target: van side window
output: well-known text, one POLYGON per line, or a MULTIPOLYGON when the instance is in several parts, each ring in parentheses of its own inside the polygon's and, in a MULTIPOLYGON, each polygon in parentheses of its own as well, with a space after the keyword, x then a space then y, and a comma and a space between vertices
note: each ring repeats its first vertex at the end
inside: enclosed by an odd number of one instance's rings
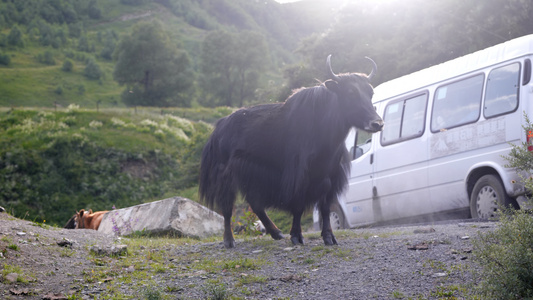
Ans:
POLYGON ((492 70, 488 76, 485 97, 484 116, 488 118, 515 111, 518 106, 519 85, 520 69, 520 63, 514 63, 509 65, 492 70))
POLYGON ((436 132, 449 129, 455 127, 474 122, 479 119, 483 85, 485 75, 481 74, 446 85, 440 87, 435 91, 431 125, 432 132, 436 132))
POLYGON ((363 130, 357 129, 357 137, 356 146, 354 151, 355 151, 353 158, 356 159, 358 158, 370 150, 372 138, 372 134, 363 130))
POLYGON ((384 119, 387 125, 384 128, 381 135, 381 141, 382 145, 386 145, 401 141, 418 137, 422 135, 424 131, 425 117, 427 98, 427 93, 391 103, 385 108, 384 119))

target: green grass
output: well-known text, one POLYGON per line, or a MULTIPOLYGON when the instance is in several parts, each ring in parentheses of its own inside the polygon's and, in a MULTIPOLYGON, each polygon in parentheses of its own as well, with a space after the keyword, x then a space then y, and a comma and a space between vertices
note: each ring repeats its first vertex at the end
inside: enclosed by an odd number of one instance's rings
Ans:
POLYGON ((3 277, 11 273, 13 273, 17 274, 16 282, 22 284, 27 284, 33 279, 31 276, 27 275, 25 271, 19 266, 15 265, 11 265, 6 263, 3 266, 1 273, 3 277))
POLYGON ((59 50, 48 50, 54 53, 56 64, 51 66, 38 63, 35 57, 44 49, 38 46, 29 46, 22 49, 3 50, 5 54, 11 55, 11 65, 7 67, 0 65, 0 106, 13 107, 21 107, 36 106, 53 108, 55 102, 64 107, 73 103, 90 108, 96 108, 96 102, 100 100, 102 107, 122 106, 120 99, 120 94, 123 89, 112 78, 113 63, 98 59, 98 63, 106 75, 102 80, 88 80, 83 74, 85 63, 73 60, 74 67, 72 72, 65 72, 61 70, 62 64, 68 58, 59 50), (61 94, 54 92, 59 85, 63 89, 61 94))
MULTIPOLYGON (((82 208, 97 210, 109 210, 113 206, 124 207, 180 195, 181 190, 187 191, 187 195, 195 196, 196 174, 202 148, 213 127, 205 122, 195 122, 164 112, 147 109, 136 112, 129 109, 115 109, 99 111, 70 106, 56 111, 49 109, 6 109, 0 112, 0 160, 1 186, 5 187, 0 204, 16 216, 31 219, 38 226, 64 224, 74 212, 82 208), (39 210, 31 203, 38 203, 43 206, 39 210), (28 189, 24 182, 31 182, 32 190, 28 189), (67 190, 75 188, 77 192, 70 194, 67 190), (53 207, 52 202, 62 207, 53 207)), ((176 114, 188 114, 214 119, 227 111, 224 109, 200 110, 178 110, 176 114)))
MULTIPOLYGON (((124 5, 117 1, 98 1, 99 8, 103 11, 101 20, 87 20, 85 28, 89 44, 94 45, 95 51, 90 53, 80 52, 76 50, 78 38, 68 38, 67 44, 61 46, 57 49, 43 46, 38 42, 38 36, 30 39, 25 25, 18 25, 23 33, 24 47, 1 47, 1 52, 10 56, 11 62, 9 66, 0 65, 0 106, 11 107, 31 106, 44 107, 54 107, 54 101, 64 107, 74 103, 86 108, 96 108, 96 102, 101 101, 100 107, 124 107, 119 96, 124 89, 114 81, 112 74, 115 62, 103 59, 98 56, 104 44, 97 40, 97 34, 113 29, 118 35, 126 34, 130 31, 133 24, 145 19, 135 19, 123 21, 118 17, 149 11, 158 11, 159 7, 153 3, 137 6, 124 5), (67 58, 67 52, 80 54, 87 58, 95 58, 105 76, 99 80, 91 80, 82 75, 86 62, 74 59, 69 59, 75 64, 72 72, 61 71, 62 64, 67 58), (46 65, 39 62, 36 57, 46 51, 51 52, 55 61, 55 65, 46 65), (57 87, 61 87, 62 93, 56 93, 57 87)), ((9 34, 9 30, 3 30, 3 34, 9 34)), ((59 26, 53 25, 54 30, 59 26)), ((159 13, 154 14, 159 18, 159 13)))

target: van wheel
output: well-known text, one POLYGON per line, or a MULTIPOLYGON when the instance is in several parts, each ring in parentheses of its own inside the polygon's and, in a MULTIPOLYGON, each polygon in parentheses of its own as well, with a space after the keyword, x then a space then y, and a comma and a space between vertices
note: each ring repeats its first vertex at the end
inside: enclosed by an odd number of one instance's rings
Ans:
POLYGON ((485 175, 478 179, 478 180, 474 186, 470 199, 470 209, 472 218, 480 218, 485 219, 497 217, 497 211, 500 206, 518 208, 516 201, 508 196, 500 179, 496 175, 488 174, 490 175, 485 175))
MULTIPOLYGON (((332 204, 330 208, 330 221, 332 230, 338 230, 346 228, 345 223, 345 219, 342 211, 339 205, 337 204, 332 204)), ((322 218, 320 218, 320 230, 322 230, 322 218)))
POLYGON ((335 204, 331 206, 330 211, 330 219, 332 230, 337 230, 344 229, 345 227, 345 223, 344 216, 341 209, 340 209, 339 205, 335 204))

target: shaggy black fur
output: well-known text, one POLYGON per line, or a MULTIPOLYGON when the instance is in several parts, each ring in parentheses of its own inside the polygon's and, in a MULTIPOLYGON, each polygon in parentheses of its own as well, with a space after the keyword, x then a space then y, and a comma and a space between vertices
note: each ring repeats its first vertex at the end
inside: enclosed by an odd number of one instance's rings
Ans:
POLYGON ((344 140, 350 128, 355 127, 375 132, 381 130, 383 123, 372 106, 371 99, 373 92, 366 75, 353 73, 337 75, 332 74, 335 80, 329 80, 318 86, 298 90, 283 103, 260 105, 241 109, 218 121, 215 130, 205 146, 202 156, 199 191, 201 199, 210 207, 219 207, 225 219, 224 243, 227 248, 234 247, 235 243, 231 227, 232 210, 237 193, 241 193, 274 239, 284 238, 281 232, 266 215, 265 209, 272 206, 293 213, 293 222, 290 234, 293 243, 303 243, 300 220, 304 210, 317 204, 323 218, 322 234, 325 244, 330 245, 337 243, 331 229, 329 218, 330 204, 346 185, 350 162, 344 140))

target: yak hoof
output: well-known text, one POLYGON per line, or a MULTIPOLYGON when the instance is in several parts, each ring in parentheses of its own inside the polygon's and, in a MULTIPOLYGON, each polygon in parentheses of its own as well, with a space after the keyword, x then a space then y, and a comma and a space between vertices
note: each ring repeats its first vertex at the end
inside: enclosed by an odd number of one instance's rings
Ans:
POLYGON ((303 238, 300 234, 299 236, 295 235, 297 236, 291 236, 291 240, 294 245, 301 244, 303 245, 304 243, 303 238))
POLYGON ((272 238, 276 240, 280 240, 285 238, 281 231, 276 231, 271 233, 272 238))
POLYGON ((327 234, 323 236, 324 244, 328 246, 337 245, 338 245, 336 239, 333 234, 327 234))
POLYGON ((225 248, 234 248, 235 246, 235 240, 233 239, 229 240, 224 240, 224 244, 225 248))

